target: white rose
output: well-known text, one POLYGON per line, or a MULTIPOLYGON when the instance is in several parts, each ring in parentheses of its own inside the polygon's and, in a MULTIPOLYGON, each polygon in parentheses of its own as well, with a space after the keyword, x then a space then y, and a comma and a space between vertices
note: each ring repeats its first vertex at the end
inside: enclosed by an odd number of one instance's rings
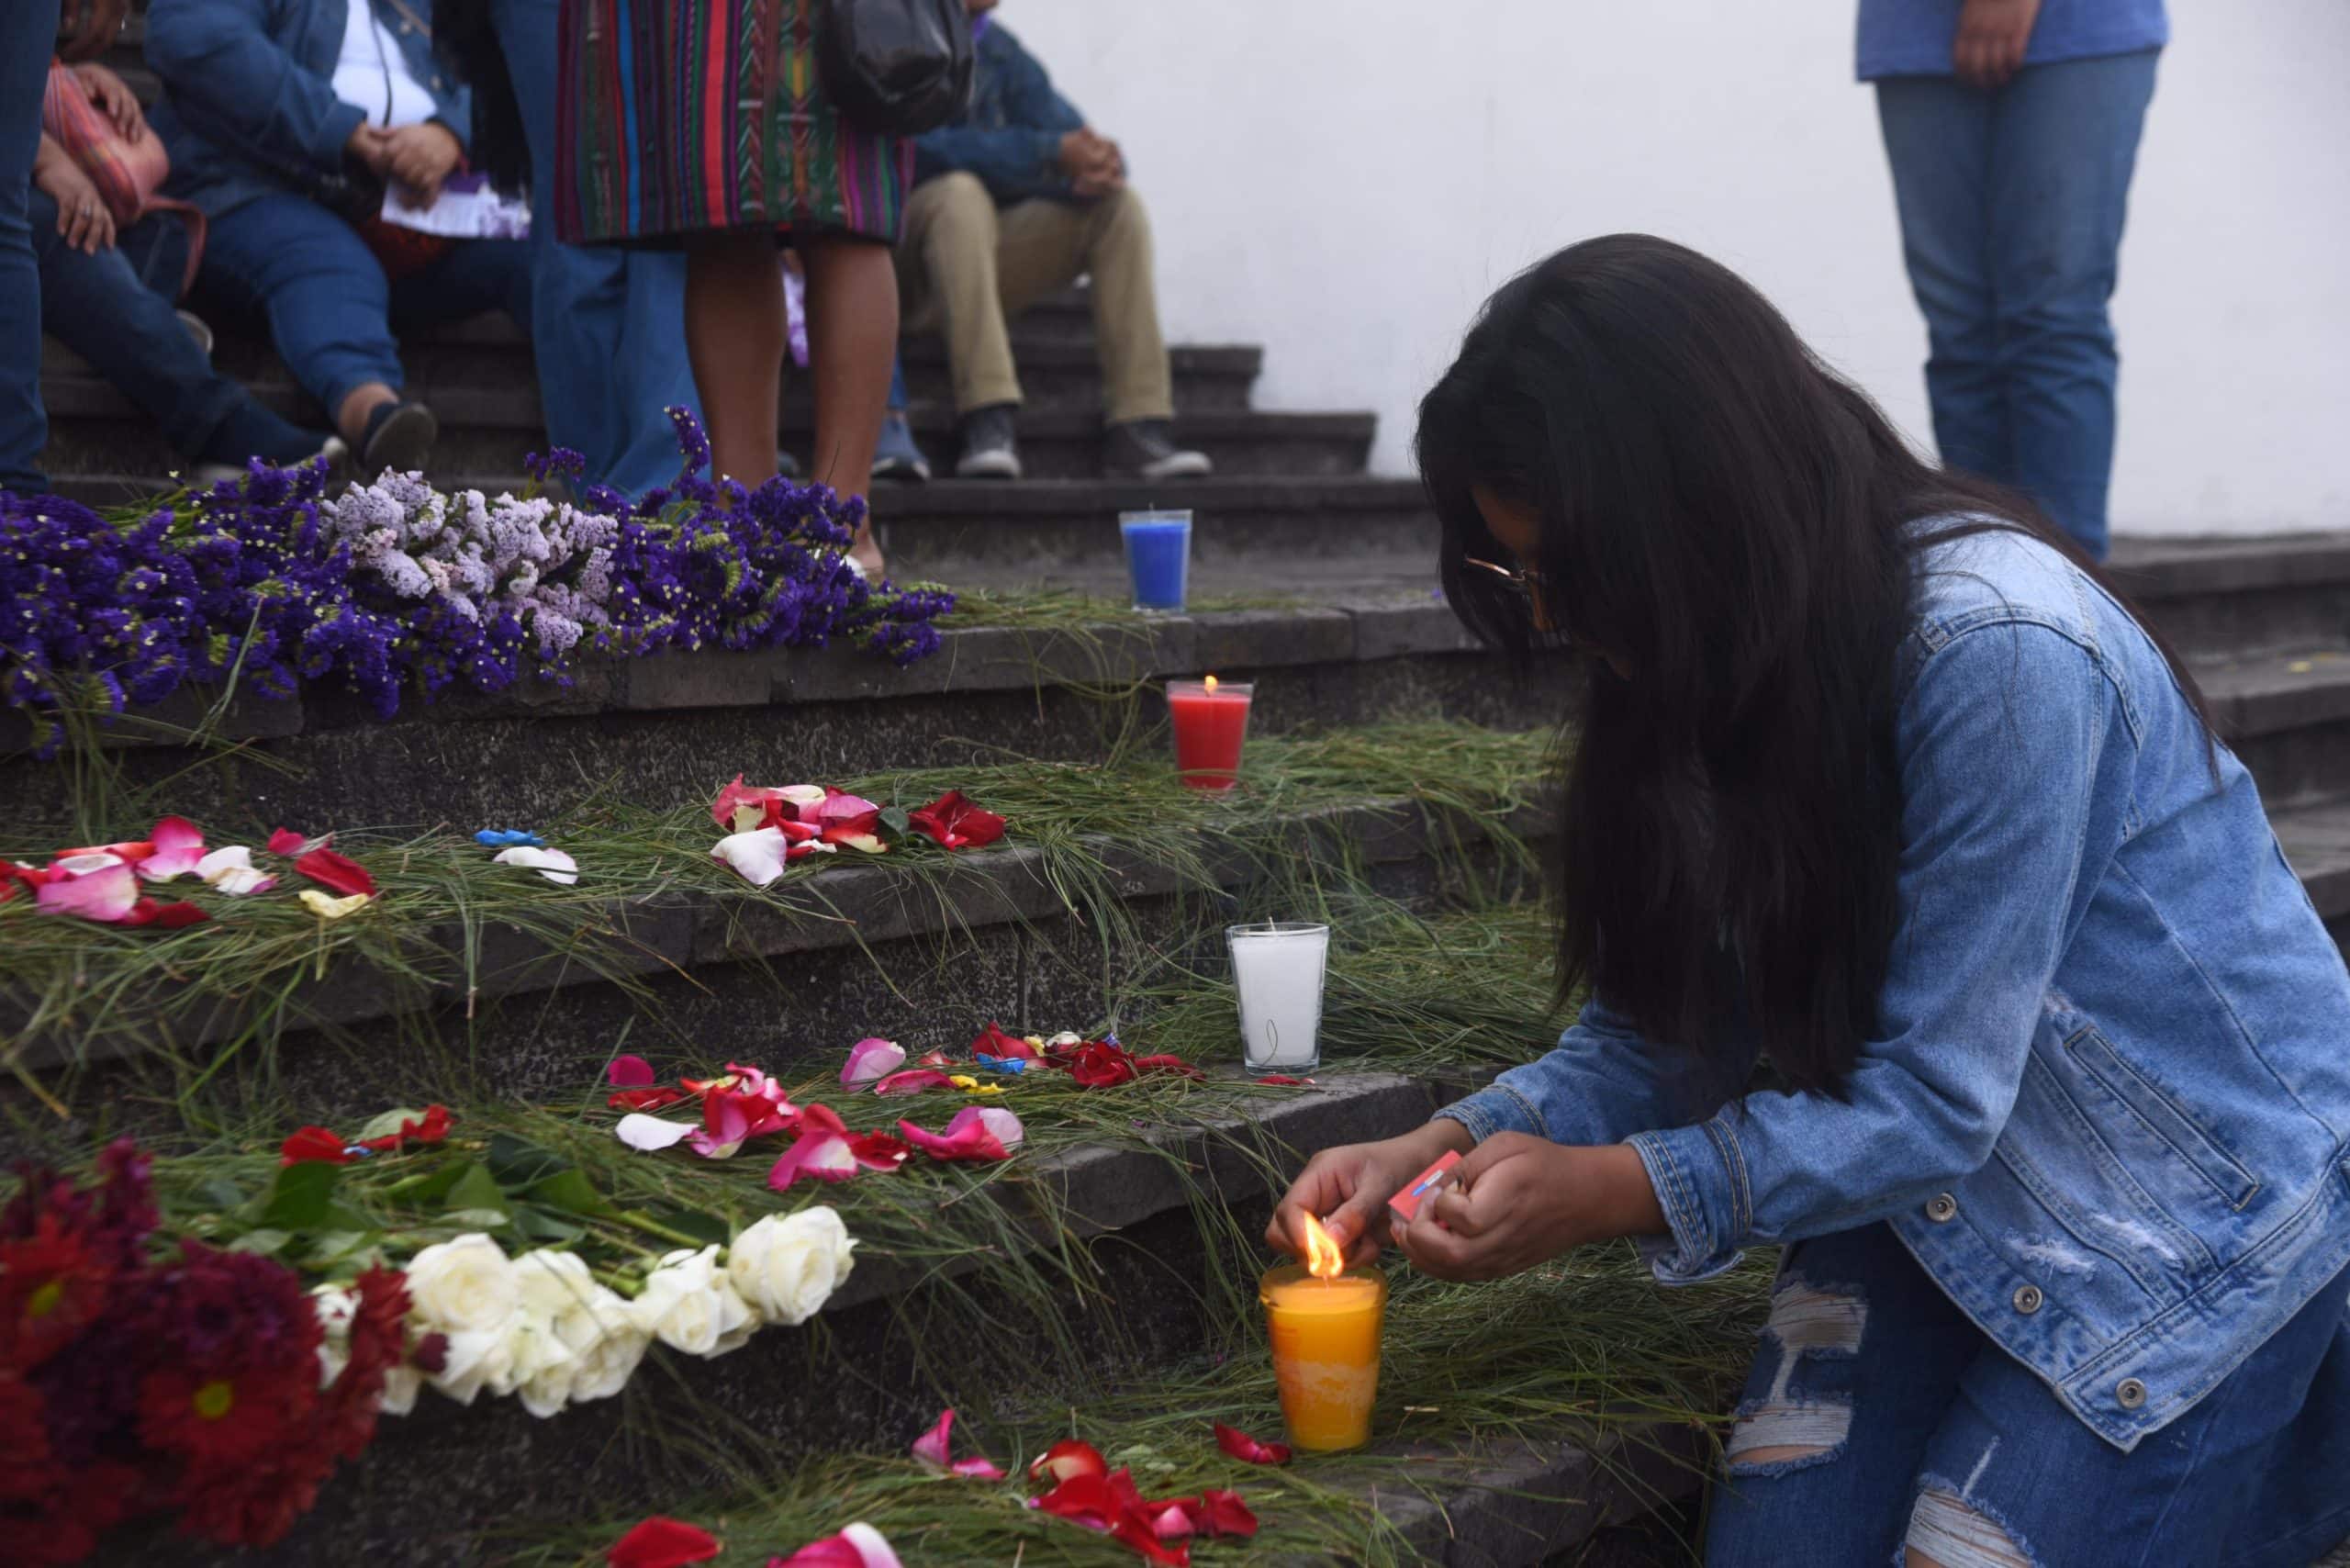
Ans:
POLYGON ((643 1292, 633 1304, 635 1319, 649 1334, 681 1352, 713 1358, 741 1347, 759 1321, 720 1270, 716 1245, 695 1251, 677 1251, 664 1257, 648 1278, 643 1292))
POLYGON ((518 1394, 530 1413, 543 1419, 554 1414, 569 1402, 576 1372, 576 1356, 559 1332, 555 1319, 524 1309, 510 1321, 508 1344, 509 1362, 502 1377, 493 1383, 491 1391, 499 1394, 518 1394))
POLYGON ((520 1308, 547 1319, 557 1319, 576 1305, 593 1299, 604 1288, 597 1282, 585 1260, 572 1252, 541 1249, 528 1253, 513 1260, 520 1308))
POLYGON ((429 1375, 426 1381, 440 1393, 468 1406, 486 1386, 496 1392, 501 1383, 509 1391, 515 1346, 505 1324, 494 1329, 446 1332, 442 1371, 429 1375))
POLYGON ((410 1263, 406 1274, 413 1317, 430 1331, 485 1333, 502 1330, 520 1304, 520 1282, 512 1265, 490 1237, 476 1233, 426 1248, 410 1263))
POLYGON ((736 1291, 768 1323, 797 1327, 814 1315, 851 1272, 855 1243, 834 1209, 816 1204, 787 1216, 766 1215, 737 1237, 729 1251, 727 1271, 736 1291))
POLYGON ((575 1403, 615 1396, 627 1383, 649 1348, 650 1335, 637 1321, 629 1303, 599 1286, 597 1300, 579 1305, 557 1320, 557 1331, 573 1353, 570 1397, 575 1403))
POLYGON ((323 1333, 318 1351, 320 1371, 319 1387, 329 1387, 340 1375, 348 1361, 348 1334, 357 1302, 350 1292, 335 1285, 319 1285, 310 1293, 314 1309, 323 1333))

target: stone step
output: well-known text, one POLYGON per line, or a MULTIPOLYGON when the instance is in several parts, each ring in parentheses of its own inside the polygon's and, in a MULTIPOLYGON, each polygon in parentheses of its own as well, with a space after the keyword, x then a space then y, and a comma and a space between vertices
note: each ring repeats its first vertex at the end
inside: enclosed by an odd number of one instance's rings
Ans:
POLYGON ((2350 649, 2338 645, 2199 662, 2193 667, 2218 730, 2251 770, 2272 811, 2350 795, 2350 649))
MULTIPOLYGON (((1178 413, 1178 439, 1206 453, 1226 475, 1335 476, 1361 473, 1367 463, 1377 419, 1371 412, 1279 412, 1209 408, 1178 413)), ((51 473, 166 475, 181 464, 139 411, 107 382, 89 375, 43 377, 43 394, 52 424, 41 461, 51 473)), ((431 476, 513 473, 522 454, 547 445, 534 390, 420 386, 410 388, 437 413, 442 428, 431 476)), ((1029 473, 1041 479, 1100 476, 1102 418, 1092 409, 1024 409, 1019 420, 1021 454, 1029 473)), ((947 409, 934 405, 912 409, 913 428, 936 465, 949 467, 957 449, 955 419, 947 409)), ((322 429, 322 417, 306 395, 288 383, 261 383, 252 388, 260 400, 297 423, 322 429)), ((787 409, 780 431, 782 446, 803 457, 812 450, 812 432, 804 413, 787 409)))
MULTIPOLYGON (((525 393, 532 409, 538 409, 535 364, 526 337, 502 315, 489 315, 408 336, 402 342, 402 362, 411 391, 429 399, 442 388, 525 393)), ((1086 292, 1079 288, 1064 308, 1034 309, 1015 323, 1012 341, 1028 405, 1033 410, 1096 411, 1102 407, 1102 379, 1096 353, 1080 327, 1073 332, 1066 316, 1087 321, 1086 292)), ((1177 344, 1169 349, 1177 406, 1187 410, 1245 409, 1262 364, 1262 348, 1254 345, 1177 344)), ((263 335, 235 323, 211 319, 216 337, 212 362, 224 373, 315 418, 316 406, 290 392, 293 377, 263 335)), ((906 339, 901 351, 914 407, 926 412, 951 409, 953 398, 946 347, 935 336, 906 339)), ((69 405, 83 395, 70 383, 94 375, 88 362, 53 337, 44 339, 43 377, 66 383, 56 394, 69 405)), ((802 425, 811 421, 809 379, 805 370, 787 364, 783 377, 785 419, 802 425)), ((119 398, 103 410, 128 419, 136 413, 127 398, 119 398)))
MULTIPOLYGON (((582 664, 571 687, 527 682, 493 697, 474 692, 408 703, 388 722, 349 696, 313 689, 286 702, 241 693, 211 725, 218 740, 239 747, 215 766, 191 770, 196 754, 176 744, 204 722, 211 694, 189 687, 152 711, 135 711, 110 732, 129 785, 173 778, 174 809, 199 821, 274 813, 277 821, 386 824, 543 820, 591 790, 658 808, 700 797, 739 771, 755 778, 843 778, 910 767, 963 766, 1012 755, 1080 762, 1106 757, 1130 716, 1124 700, 1103 700, 1159 678, 1209 673, 1258 680, 1251 730, 1261 734, 1431 711, 1502 729, 1553 724, 1565 707, 1564 669, 1524 684, 1505 679, 1494 657, 1473 649, 1448 610, 1421 595, 1027 627, 949 625, 940 653, 904 670, 852 648, 699 654, 582 664)), ((73 769, 31 759, 27 722, 0 711, 0 795, 14 802, 16 829, 30 837, 72 822, 73 769)), ((1157 699, 1144 698, 1144 722, 1158 722, 1157 699)))
POLYGON ((2195 659, 2350 643, 2350 532, 2212 539, 2117 538, 2110 564, 2118 581, 2184 655, 2195 659))

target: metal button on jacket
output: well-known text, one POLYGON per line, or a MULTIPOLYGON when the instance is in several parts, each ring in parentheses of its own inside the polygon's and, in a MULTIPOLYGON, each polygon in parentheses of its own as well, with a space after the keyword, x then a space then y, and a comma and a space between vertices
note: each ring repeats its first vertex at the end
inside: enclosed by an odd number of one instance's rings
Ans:
POLYGON ((1954 1218, 1958 1211, 1958 1205, 1953 1196, 1946 1192, 1931 1198, 1925 1206, 1925 1212, 1928 1218, 1937 1224, 1945 1223, 1954 1218))
POLYGON ((2122 1380, 2117 1386, 2115 1394, 2119 1404, 2125 1409, 2135 1410, 2145 1404, 2149 1393, 2143 1383, 2134 1377, 2122 1380))
POLYGON ((2013 1294, 2012 1304, 2018 1312, 2024 1315, 2031 1315, 2037 1312, 2043 1304, 2044 1298, 2042 1290, 2035 1285, 2027 1283, 2018 1288, 2013 1294))

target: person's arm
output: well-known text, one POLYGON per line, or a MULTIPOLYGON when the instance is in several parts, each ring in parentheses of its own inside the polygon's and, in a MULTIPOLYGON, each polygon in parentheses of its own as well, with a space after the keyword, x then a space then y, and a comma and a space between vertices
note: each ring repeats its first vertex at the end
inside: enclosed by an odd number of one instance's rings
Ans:
POLYGON ((982 67, 998 85, 1010 124, 1001 129, 953 125, 915 138, 917 182, 948 172, 967 172, 979 177, 1000 200, 1013 201, 1034 196, 1068 196, 1073 188, 1063 160, 1067 137, 1083 129, 1083 118, 1057 93, 1041 65, 999 27, 990 34, 982 67))
MULTIPOLYGON (((1490 1085, 1438 1111, 1438 1116, 1460 1123, 1479 1143, 1503 1133, 1520 1133, 1567 1145, 1612 1144, 1698 1107, 1671 1105, 1668 1080, 1682 1063, 1639 1035, 1629 1021, 1595 994, 1552 1051, 1530 1064, 1505 1071, 1490 1085)), ((1728 1081, 1741 1084, 1751 1065, 1751 1051, 1728 1081)))
POLYGON ((145 54, 191 129, 234 150, 270 162, 307 164, 328 174, 341 170, 346 149, 366 122, 363 109, 337 98, 328 79, 302 66, 271 37, 269 0, 155 0, 150 10, 145 54))
POLYGON ((2131 744, 2097 658, 2062 633, 2036 623, 1998 622, 1963 632, 1927 658, 1898 722, 1905 799, 1897 889, 1900 916, 1880 998, 1878 1036, 1865 1044, 1841 1101, 1822 1093, 1754 1092, 1698 1125, 1631 1137, 1670 1226, 1673 1244, 1651 1252, 1656 1273, 1667 1282, 1700 1279, 1731 1266, 1741 1245, 1799 1239, 1879 1220, 1918 1206, 1987 1161, 2018 1096, 2046 991, 2071 935, 2072 909, 2082 868, 2112 848, 2087 843, 2092 787, 2104 747, 2131 744))

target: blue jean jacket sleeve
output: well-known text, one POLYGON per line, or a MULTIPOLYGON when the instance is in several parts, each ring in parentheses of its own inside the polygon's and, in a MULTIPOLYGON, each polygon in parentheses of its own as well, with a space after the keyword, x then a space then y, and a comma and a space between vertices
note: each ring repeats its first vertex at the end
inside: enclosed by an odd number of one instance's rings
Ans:
POLYGON ((272 35, 269 0, 155 0, 149 11, 146 55, 191 129, 217 144, 265 163, 308 164, 326 174, 341 168, 344 145, 364 117, 359 108, 337 98, 327 77, 302 66, 272 35))
POLYGON ((1460 1122, 1479 1142, 1501 1132, 1519 1132, 1578 1147, 1617 1142, 1638 1131, 1657 1126, 1670 1116, 1665 1054, 1639 1036, 1629 1020, 1595 993, 1555 1049, 1535 1062, 1500 1073, 1493 1084, 1440 1110, 1438 1116, 1460 1122))
POLYGON ((1669 1282, 1702 1279, 1732 1264, 1741 1243, 1798 1239, 1872 1222, 1919 1203, 1986 1161, 2015 1104, 2044 996, 2068 939, 2098 764, 2121 711, 2094 653, 2039 622, 2003 620, 1963 631, 1925 659, 1897 725, 1905 796, 1898 886, 1900 919, 1881 991, 1877 1036, 1864 1043, 1842 1103, 1822 1093, 1751 1093, 1701 1124, 1632 1137, 1672 1227, 1672 1244, 1649 1249, 1657 1277, 1669 1282))

